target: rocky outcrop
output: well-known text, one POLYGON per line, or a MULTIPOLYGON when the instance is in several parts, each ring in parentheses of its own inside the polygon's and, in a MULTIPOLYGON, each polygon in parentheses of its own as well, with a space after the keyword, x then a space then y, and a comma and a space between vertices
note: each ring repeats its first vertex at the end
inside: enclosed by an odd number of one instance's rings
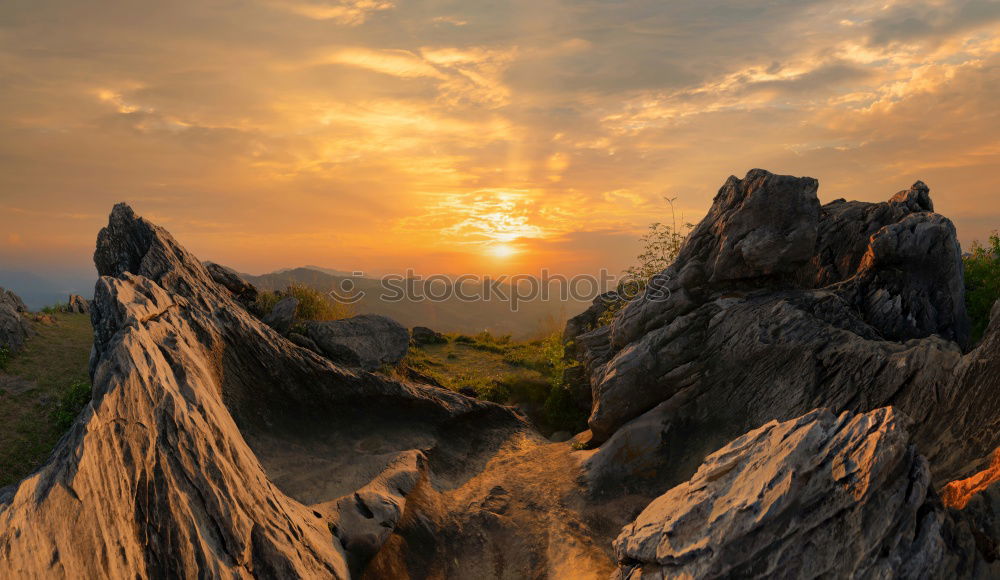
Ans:
POLYGON ((411 334, 411 340, 416 345, 420 345, 443 344, 448 342, 447 337, 429 328, 421 326, 412 327, 411 334))
POLYGON ((21 350, 28 339, 34 332, 26 315, 27 309, 22 300, 16 294, 9 290, 0 288, 0 347, 4 347, 10 352, 17 352, 21 350))
POLYGON ((299 303, 299 300, 293 296, 286 296, 281 299, 273 306, 272 310, 263 317, 262 321, 281 334, 286 335, 290 332, 296 321, 296 314, 299 303))
POLYGON ((0 577, 349 577, 351 568, 361 568, 399 519, 413 479, 465 478, 507 438, 525 431, 524 422, 507 409, 436 388, 398 382, 363 372, 351 372, 290 343, 239 306, 229 291, 216 283, 203 265, 163 230, 118 204, 98 238, 95 261, 100 275, 91 312, 95 333, 91 372, 94 396, 43 467, 17 485, 0 491, 0 577), (368 520, 377 516, 377 534, 368 520))
POLYGON ((28 308, 20 297, 11 290, 0 287, 0 304, 6 304, 12 307, 16 311, 22 313, 28 313, 28 308))
POLYGON ((377 370, 384 365, 392 365, 398 363, 405 357, 409 347, 409 334, 405 327, 391 319, 380 315, 365 314, 346 319, 331 321, 309 321, 305 323, 306 335, 315 342, 326 356, 338 363, 371 371, 377 370))
POLYGON ((889 407, 862 414, 842 413, 839 417, 821 409, 784 423, 772 422, 744 435, 707 457, 692 478, 654 500, 633 522, 624 528, 615 542, 620 578, 706 578, 905 577, 989 577, 1000 572, 980 551, 962 516, 952 517, 931 489, 928 465, 909 441, 904 418, 889 407))
POLYGON ((231 293, 235 300, 239 303, 246 309, 252 311, 256 304, 258 295, 258 291, 256 287, 242 278, 235 270, 212 262, 205 262, 204 265, 213 281, 227 289, 231 293))
POLYGON ((70 294, 65 309, 67 313, 82 314, 89 314, 90 308, 89 301, 76 294, 70 294))
MULTIPOLYGON (((927 189, 921 182, 881 204, 836 201, 821 207, 816 199, 817 181, 752 170, 744 179, 730 178, 720 190, 708 215, 689 235, 673 265, 652 280, 646 292, 626 305, 608 326, 577 336, 575 343, 588 371, 594 401, 589 423, 598 451, 587 462, 588 478, 596 493, 622 485, 659 490, 689 478, 705 454, 744 432, 773 420, 788 420, 818 407, 862 412, 892 404, 919 423, 913 434, 922 451, 932 456, 941 431, 930 427, 927 419, 955 401, 958 389, 952 373, 964 364, 961 347, 968 340, 969 324, 964 308, 961 260, 954 228, 948 219, 933 213, 927 189)), ((996 446, 996 436, 983 437, 996 446)))

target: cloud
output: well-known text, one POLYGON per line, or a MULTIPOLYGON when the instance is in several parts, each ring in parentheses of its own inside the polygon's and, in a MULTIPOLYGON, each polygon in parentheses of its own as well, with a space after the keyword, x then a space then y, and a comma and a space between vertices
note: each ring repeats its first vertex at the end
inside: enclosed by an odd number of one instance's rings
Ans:
POLYGON ((330 20, 342 25, 353 26, 361 25, 373 14, 394 8, 394 3, 387 0, 342 0, 338 2, 323 2, 322 3, 286 1, 273 2, 272 6, 310 19, 323 21, 330 20))
POLYGON ((130 9, 110 0, 42 2, 0 6, 0 76, 0 192, 20 213, 0 211, 0 231, 31 233, 31 243, 5 255, 41 265, 71 260, 89 264, 95 234, 113 203, 124 199, 167 222, 190 248, 251 272, 308 262, 373 269, 405 262, 425 270, 478 267, 480 246, 503 239, 522 248, 518 260, 592 267, 632 260, 631 240, 668 212, 660 196, 678 197, 678 213, 696 222, 726 176, 757 166, 821 179, 821 196, 881 199, 921 178, 931 185, 937 208, 955 219, 962 239, 981 238, 1000 221, 995 187, 998 67, 997 3, 983 0, 869 1, 802 0, 559 2, 516 11, 501 3, 372 0, 217 3, 180 0, 130 9))

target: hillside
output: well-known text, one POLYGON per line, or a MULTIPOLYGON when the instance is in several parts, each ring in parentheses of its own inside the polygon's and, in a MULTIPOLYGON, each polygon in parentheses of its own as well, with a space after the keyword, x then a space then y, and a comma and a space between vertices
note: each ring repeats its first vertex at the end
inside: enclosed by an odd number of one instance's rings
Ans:
MULTIPOLYGON (((357 314, 367 313, 380 314, 395 319, 407 327, 426 326, 443 332, 473 334, 486 331, 496 335, 508 334, 519 340, 530 339, 546 333, 553 325, 553 321, 562 322, 589 306, 590 300, 560 300, 557 292, 548 301, 537 298, 519 303, 517 311, 512 311, 510 302, 496 297, 488 299, 466 301, 452 295, 441 301, 421 298, 441 291, 442 286, 433 286, 432 290, 425 287, 422 281, 411 282, 415 299, 391 300, 386 297, 394 295, 392 291, 386 292, 377 279, 339 275, 309 267, 303 267, 257 276, 241 274, 243 278, 263 290, 281 290, 292 284, 303 284, 322 292, 339 291, 347 279, 355 292, 364 292, 364 297, 352 307, 357 314)), ((467 283, 463 287, 468 296, 482 296, 486 294, 481 284, 467 283)), ((501 288, 510 296, 509 284, 501 288)))
POLYGON ((50 323, 33 323, 37 334, 31 337, 23 351, 10 356, 5 368, 0 369, 0 488, 17 482, 42 465, 48 457, 59 438, 66 432, 90 394, 88 361, 93 341, 93 334, 89 315, 61 313, 52 313, 50 323))

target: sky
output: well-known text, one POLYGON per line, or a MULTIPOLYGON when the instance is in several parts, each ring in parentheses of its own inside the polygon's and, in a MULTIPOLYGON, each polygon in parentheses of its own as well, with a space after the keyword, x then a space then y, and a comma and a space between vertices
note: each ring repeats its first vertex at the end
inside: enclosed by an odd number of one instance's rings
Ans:
POLYGON ((882 201, 919 179, 928 183, 937 211, 953 219, 964 247, 1000 227, 1000 119, 1000 0, 738 0, 510 0, 171 0, 6 0, 0 7, 0 268, 46 273, 91 268, 95 235, 118 200, 168 229, 194 254, 253 274, 307 264, 350 270, 464 274, 620 271, 639 252, 638 238, 651 222, 672 219, 663 197, 674 198, 678 221, 699 221, 727 176, 755 168, 819 178, 822 202, 840 198, 882 201))

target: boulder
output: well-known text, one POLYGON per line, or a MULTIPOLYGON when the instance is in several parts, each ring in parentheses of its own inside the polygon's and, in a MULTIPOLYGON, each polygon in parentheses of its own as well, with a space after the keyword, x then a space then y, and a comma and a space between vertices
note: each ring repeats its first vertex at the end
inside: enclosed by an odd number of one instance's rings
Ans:
POLYGON ((327 357, 336 362, 370 371, 376 370, 387 364, 391 365, 399 363, 406 355, 409 347, 409 334, 404 326, 387 317, 373 314, 365 314, 346 319, 331 321, 309 321, 305 323, 306 335, 313 340, 327 357))
POLYGON ((293 332, 288 334, 288 339, 293 343, 301 347, 321 355, 323 354, 321 350, 316 343, 306 336, 298 333, 293 332))
POLYGON ((17 312, 26 313, 28 312, 28 308, 20 297, 11 290, 0 287, 0 304, 6 304, 12 306, 17 312))
POLYGON ((90 308, 89 301, 76 294, 70 294, 66 306, 66 312, 78 314, 89 314, 90 308))
POLYGON ((421 326, 415 326, 411 332, 412 342, 417 345, 443 344, 448 342, 447 337, 429 328, 421 326))
POLYGON ((787 422, 773 421, 734 440, 707 457, 692 478, 652 501, 613 543, 619 564, 618 578, 770 578, 843 577, 862 578, 971 577, 996 575, 1000 566, 988 562, 978 550, 973 535, 944 508, 932 489, 927 462, 909 441, 905 418, 889 407, 862 414, 842 413, 839 417, 822 408, 787 422))
POLYGON ((296 312, 299 304, 299 300, 293 296, 286 296, 277 302, 269 313, 262 318, 263 322, 271 327, 281 334, 285 335, 290 332, 296 321, 296 312))
POLYGON ((21 299, 10 290, 0 288, 0 347, 4 347, 10 352, 17 352, 21 350, 28 339, 34 332, 26 315, 27 309, 21 299))
POLYGON ((440 389, 350 371, 291 343, 244 310, 229 291, 215 282, 204 266, 163 230, 119 203, 99 237, 94 259, 100 276, 93 301, 94 347, 91 362, 93 396, 42 467, 17 484, 0 490, 0 577, 116 577, 349 578, 375 553, 407 512, 415 482, 446 476, 466 481, 508 440, 525 437, 527 425, 507 408, 440 389))
POLYGON ((204 262, 205 267, 213 281, 227 289, 237 301, 246 309, 251 311, 255 307, 258 294, 257 288, 252 284, 243 279, 235 270, 212 262, 204 262))
MULTIPOLYGON (((948 219, 933 213, 926 185, 919 183, 881 204, 837 200, 821 207, 816 199, 816 181, 753 170, 743 179, 730 178, 717 195, 712 209, 686 240, 675 262, 651 282, 647 292, 628 303, 608 325, 576 336, 576 350, 587 371, 593 399, 590 417, 591 443, 601 448, 584 463, 593 492, 621 488, 659 490, 689 478, 705 454, 744 432, 774 420, 788 420, 818 407, 863 412, 891 404, 918 422, 912 437, 926 455, 936 457, 943 433, 927 421, 947 409, 954 413, 963 389, 991 399, 984 373, 968 379, 980 387, 959 387, 954 371, 965 368, 962 350, 968 339, 970 325, 964 309, 962 267, 954 227, 948 219)), ((985 446, 1000 444, 1000 436, 986 433, 998 408, 994 406, 978 421, 981 437, 973 451, 953 453, 948 469, 934 467, 936 482, 954 476, 980 458, 985 446)))

